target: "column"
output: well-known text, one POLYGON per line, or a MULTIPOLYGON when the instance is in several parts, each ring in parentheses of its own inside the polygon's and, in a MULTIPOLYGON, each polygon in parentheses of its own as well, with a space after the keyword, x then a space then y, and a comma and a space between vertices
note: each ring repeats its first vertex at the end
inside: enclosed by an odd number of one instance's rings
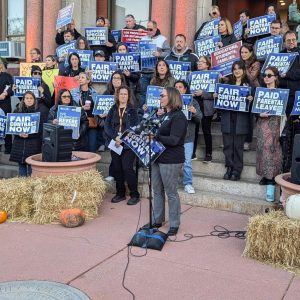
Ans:
POLYGON ((61 4, 61 0, 44 0, 44 13, 43 17, 44 21, 43 28, 43 56, 44 60, 47 55, 54 54, 57 46, 55 42, 56 30, 56 23, 58 12, 62 7, 61 4))
POLYGON ((209 15, 210 9, 212 5, 212 0, 197 0, 197 17, 196 30, 198 29, 203 22, 208 20, 210 19, 209 15))
POLYGON ((96 17, 100 17, 101 16, 106 18, 107 16, 108 18, 108 0, 95 0, 97 1, 96 16, 96 17))
POLYGON ((192 49, 194 48, 193 42, 194 40, 194 36, 197 29, 196 30, 197 12, 197 0, 177 0, 176 2, 175 15, 175 26, 172 39, 173 41, 176 34, 184 34, 187 38, 187 42, 189 47, 192 49))
POLYGON ((172 42, 171 38, 172 28, 172 21, 171 23, 172 17, 172 8, 173 10, 172 4, 172 0, 163 0, 165 1, 157 0, 152 0, 152 8, 151 19, 157 22, 157 23, 162 35, 163 35, 167 38, 170 43, 172 42))
POLYGON ((81 12, 82 4, 88 1, 74 0, 65 0, 65 6, 66 6, 74 2, 74 5, 73 18, 75 22, 75 26, 77 31, 82 34, 83 34, 82 28, 84 28, 81 25, 82 21, 81 16, 81 12))
MULTIPOLYGON (((96 22, 96 16, 97 4, 95 0, 86 0, 82 2, 81 11, 81 27, 83 28, 87 27, 91 27, 95 26, 96 22)), ((81 34, 84 34, 84 31, 82 30, 81 34)))
POLYGON ((27 0, 27 5, 26 28, 26 61, 29 61, 30 58, 29 53, 31 48, 38 48, 42 50, 43 43, 42 39, 43 29, 43 21, 42 17, 43 9, 43 1, 41 0, 27 0))

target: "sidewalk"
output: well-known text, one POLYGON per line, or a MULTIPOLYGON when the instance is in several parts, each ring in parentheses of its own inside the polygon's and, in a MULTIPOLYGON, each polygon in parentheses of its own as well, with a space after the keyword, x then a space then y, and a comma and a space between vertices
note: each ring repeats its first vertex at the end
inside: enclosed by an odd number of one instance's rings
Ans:
MULTIPOLYGON (((114 205, 110 201, 111 195, 107 195, 100 212, 99 217, 86 223, 80 227, 72 229, 65 228, 60 225, 38 225, 11 223, 0 224, 1 247, 0 254, 0 282, 31 279, 55 281, 68 284, 83 291, 93 300, 106 299, 132 299, 131 295, 122 288, 122 279, 127 261, 127 244, 135 232, 140 209, 139 205, 129 207, 125 201, 114 205)), ((203 237, 180 243, 167 242, 162 251, 148 250, 146 256, 138 257, 131 256, 125 284, 135 295, 137 299, 163 299, 248 300, 295 300, 300 298, 300 278, 288 272, 245 258, 241 257, 246 242, 235 238, 223 239, 215 237, 203 237)), ((221 225, 230 230, 245 230, 249 216, 220 211, 182 205, 182 223, 177 239, 183 239, 183 233, 191 233, 195 235, 204 235, 213 230, 214 225, 221 225)), ((148 201, 144 199, 142 203, 140 226, 148 222, 148 201)), ((145 250, 140 248, 132 248, 132 253, 139 255, 145 254, 145 250)), ((161 230, 166 232, 169 226, 165 225, 161 230)))

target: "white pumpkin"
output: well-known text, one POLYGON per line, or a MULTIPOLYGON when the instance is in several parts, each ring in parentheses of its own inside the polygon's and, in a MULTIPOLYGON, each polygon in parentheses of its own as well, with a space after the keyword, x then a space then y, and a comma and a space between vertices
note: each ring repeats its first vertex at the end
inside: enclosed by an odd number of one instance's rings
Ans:
POLYGON ((300 194, 297 194, 289 196, 286 202, 285 208, 285 212, 288 218, 293 219, 300 220, 300 194))

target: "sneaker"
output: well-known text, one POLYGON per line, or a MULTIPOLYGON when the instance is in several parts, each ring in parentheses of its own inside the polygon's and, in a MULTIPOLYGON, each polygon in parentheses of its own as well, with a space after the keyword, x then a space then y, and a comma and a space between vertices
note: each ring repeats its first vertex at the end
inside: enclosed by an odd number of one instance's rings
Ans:
POLYGON ((244 151, 249 151, 250 149, 250 143, 246 142, 244 144, 244 151))
POLYGON ((100 152, 105 152, 105 145, 101 145, 98 150, 100 152))
POLYGON ((115 195, 111 200, 112 203, 117 203, 121 201, 126 200, 126 197, 121 195, 115 195))
POLYGON ((195 194, 195 191, 193 186, 188 184, 189 185, 185 185, 184 189, 186 193, 187 192, 189 194, 195 194))
POLYGON ((208 154, 207 154, 204 159, 203 162, 204 163, 208 163, 212 161, 212 156, 208 154))
POLYGON ((197 160, 197 158, 195 154, 193 154, 191 160, 194 161, 192 160, 197 160))
POLYGON ((177 234, 178 233, 178 229, 180 228, 176 227, 170 227, 170 228, 167 234, 169 236, 173 236, 177 234))
POLYGON ((104 180, 109 182, 114 181, 114 177, 110 176, 109 176, 104 179, 104 180))
POLYGON ((136 205, 140 200, 140 198, 138 197, 132 197, 128 200, 127 205, 136 205))

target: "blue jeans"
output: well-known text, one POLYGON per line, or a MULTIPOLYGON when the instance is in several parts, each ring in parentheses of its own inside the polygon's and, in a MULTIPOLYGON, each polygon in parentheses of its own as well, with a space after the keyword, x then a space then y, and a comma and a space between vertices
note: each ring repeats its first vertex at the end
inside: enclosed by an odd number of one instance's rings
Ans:
POLYGON ((141 74, 140 81, 140 90, 141 88, 140 94, 140 98, 139 107, 142 108, 142 106, 146 103, 146 99, 147 89, 148 85, 150 85, 150 82, 153 77, 154 73, 143 73, 145 74, 141 74))
POLYGON ((24 177, 26 177, 31 176, 32 170, 31 165, 29 165, 25 163, 23 164, 19 163, 19 176, 24 177))
POLYGON ((97 143, 98 145, 97 136, 97 128, 89 128, 88 131, 88 144, 87 151, 89 152, 93 152, 95 153, 97 149, 97 143))
POLYGON ((193 142, 189 142, 184 144, 185 156, 185 161, 183 167, 183 184, 186 185, 192 185, 192 156, 194 143, 193 142))
POLYGON ((104 134, 104 129, 105 128, 101 127, 97 129, 97 146, 101 146, 106 144, 106 140, 104 134))

